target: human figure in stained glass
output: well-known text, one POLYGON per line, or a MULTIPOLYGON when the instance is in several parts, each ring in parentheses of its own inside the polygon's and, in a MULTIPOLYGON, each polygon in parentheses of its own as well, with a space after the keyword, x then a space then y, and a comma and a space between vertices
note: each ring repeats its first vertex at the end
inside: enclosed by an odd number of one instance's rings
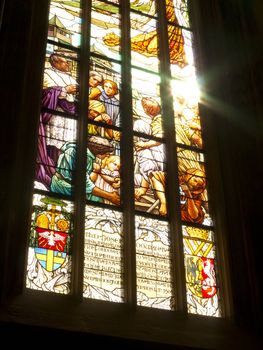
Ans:
POLYGON ((97 100, 99 99, 102 92, 102 88, 101 85, 103 81, 103 75, 96 71, 90 71, 89 76, 89 100, 97 100))
POLYGON ((101 122, 112 125, 112 120, 110 115, 106 113, 106 109, 104 104, 102 102, 95 100, 90 100, 89 104, 88 113, 88 118, 91 120, 98 121, 96 122, 101 122))
MULTIPOLYGON (((66 112, 67 113, 74 114, 76 110, 76 106, 75 99, 78 88, 78 83, 71 75, 69 72, 69 64, 67 59, 56 54, 51 54, 49 58, 51 67, 45 69, 44 74, 42 96, 42 108, 46 108, 50 110, 66 112)), ((48 136, 52 138, 52 135, 47 135, 47 127, 53 115, 48 111, 43 110, 40 115, 38 146, 36 173, 36 180, 40 181, 46 188, 50 187, 51 179, 55 172, 55 167, 56 159, 60 151, 54 146, 50 147, 47 143, 46 137, 48 136)), ((53 132, 51 128, 49 132, 53 132)))
POLYGON ((43 106, 51 109, 55 109, 60 108, 64 111, 71 113, 75 113, 75 95, 78 89, 78 85, 77 81, 73 78, 69 72, 69 63, 67 59, 56 54, 51 54, 49 59, 51 67, 45 69, 44 74, 43 89, 44 87, 43 96, 43 106))
MULTIPOLYGON (((88 114, 88 119, 93 120, 97 122, 101 122, 110 125, 112 125, 112 120, 110 116, 106 113, 106 110, 105 105, 101 102, 97 100, 91 100, 89 101, 88 114)), ((112 129, 100 126, 90 123, 88 123, 88 134, 91 135, 97 135, 105 137, 112 139, 118 140, 118 139, 115 134, 119 133, 118 132, 112 129)))
POLYGON ((116 126, 120 126, 120 117, 119 104, 120 106, 119 100, 115 97, 118 93, 118 88, 117 83, 112 80, 108 79, 105 79, 102 84, 103 90, 101 94, 99 99, 105 104, 106 112, 111 118, 112 120, 112 124, 116 126))
MULTIPOLYGON (((135 188, 135 198, 139 200, 147 191, 150 184, 155 191, 155 193, 160 202, 159 211, 160 215, 166 216, 167 212, 165 193, 165 179, 164 164, 165 156, 163 144, 159 141, 151 139, 142 138, 135 143, 135 149, 137 153, 137 158, 139 166, 139 170, 142 176, 142 181, 139 188, 135 188)), ((161 138, 163 137, 162 122, 160 113, 161 109, 159 103, 154 99, 150 97, 146 97, 141 100, 142 106, 146 114, 151 117, 151 123, 149 124, 141 118, 134 123, 134 131, 149 134, 156 137, 161 138)))
MULTIPOLYGON (((120 157, 116 155, 109 155, 102 160, 101 165, 95 163, 94 169, 93 173, 90 174, 90 177, 95 184, 95 186, 104 190, 108 192, 119 191, 120 185, 120 157)), ((111 203, 105 199, 104 202, 107 203, 111 203)))
POLYGON ((181 192, 181 216, 183 220, 190 222, 199 223, 199 224, 203 223, 206 212, 204 206, 205 200, 204 196, 204 192, 206 188, 206 181, 204 172, 202 170, 195 168, 190 168, 184 174, 180 176, 179 180, 181 192))
MULTIPOLYGON (((100 188, 96 187, 90 176, 94 169, 94 164, 97 158, 103 159, 113 152, 114 148, 107 139, 96 136, 91 136, 88 140, 87 155, 86 178, 86 189, 87 199, 102 203, 104 198, 117 205, 120 203, 120 197, 117 191, 112 192, 108 192, 100 188)), ((73 189, 72 183, 73 173, 76 168, 76 143, 67 141, 61 149, 62 152, 58 159, 56 171, 52 178, 51 189, 54 192, 68 195, 72 195, 73 189)))

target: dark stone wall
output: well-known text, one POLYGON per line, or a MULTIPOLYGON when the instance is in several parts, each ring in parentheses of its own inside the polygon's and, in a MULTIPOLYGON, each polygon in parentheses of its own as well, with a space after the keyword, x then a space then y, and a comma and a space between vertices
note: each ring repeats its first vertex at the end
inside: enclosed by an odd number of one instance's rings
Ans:
POLYGON ((48 4, 46 0, 11 1, 4 1, 0 38, 0 68, 2 101, 1 106, 1 130, 0 147, 1 169, 0 180, 2 184, 1 199, 1 219, 0 223, 1 233, 1 247, 3 251, 0 264, 1 274, 7 293, 21 289, 22 280, 18 277, 23 275, 24 263, 23 249, 26 243, 26 238, 22 233, 27 224, 28 218, 29 194, 32 189, 33 164, 35 159, 36 135, 38 118, 33 116, 38 115, 40 100, 40 93, 39 89, 41 76, 36 72, 42 70, 47 24, 47 17, 40 14, 45 14, 48 4), (12 263, 14 256, 17 260, 17 264, 12 263))
POLYGON ((210 1, 202 4, 199 24, 201 29, 200 42, 204 67, 209 67, 204 76, 208 83, 208 107, 213 115, 213 122, 216 127, 217 141, 221 166, 223 188, 226 207, 226 219, 229 235, 229 240, 231 271, 231 280, 233 289, 235 316, 238 323, 246 327, 256 327, 259 332, 262 319, 262 277, 261 260, 262 252, 259 242, 262 211, 262 144, 263 120, 262 115, 263 71, 262 64, 263 52, 262 48, 263 30, 262 21, 259 14, 262 9, 262 1, 210 1))
MULTIPOLYGON (((262 203, 262 149, 263 70, 262 66, 263 52, 263 42, 262 1, 230 0, 213 0, 209 1, 197 0, 200 6, 194 22, 200 33, 197 37, 197 44, 201 47, 200 69, 206 82, 207 98, 204 108, 210 115, 215 126, 220 175, 223 191, 222 196, 226 204, 225 219, 229 235, 228 245, 230 252, 230 279, 233 290, 234 312, 234 321, 241 329, 259 333, 262 321, 262 251, 258 241, 261 237, 262 203)), ((11 298, 21 289, 24 264, 24 257, 21 253, 25 247, 26 237, 20 232, 26 232, 27 219, 33 171, 31 165, 34 160, 36 145, 36 138, 32 136, 37 128, 37 117, 32 119, 32 115, 38 114, 40 77, 35 73, 41 71, 43 63, 44 42, 47 28, 45 15, 48 2, 44 0, 9 0, 4 2, 0 39, 1 113, 1 128, 0 149, 1 169, 0 176, 1 190, 0 249, 0 268, 2 299, 11 298), (27 92, 32 90, 36 92, 29 96, 27 92), (12 263, 16 258, 19 263, 12 263)), ((13 324, 3 323, 1 327, 7 332, 42 333, 38 328, 13 324)), ((60 335, 58 331, 41 328, 49 335, 60 335)), ((158 345, 139 343, 144 348, 156 349, 158 345)), ((115 345, 127 347, 125 341, 111 340, 115 345)), ((111 341, 107 338, 97 337, 97 342, 111 341)), ((171 349, 159 344, 160 349, 171 349)), ((68 333, 69 338, 75 333, 68 333)))

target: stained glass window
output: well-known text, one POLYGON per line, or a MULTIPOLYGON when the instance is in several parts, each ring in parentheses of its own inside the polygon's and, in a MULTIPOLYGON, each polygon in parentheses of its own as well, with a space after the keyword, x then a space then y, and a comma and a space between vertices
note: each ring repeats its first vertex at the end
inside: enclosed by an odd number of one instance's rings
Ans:
POLYGON ((139 306, 171 310, 185 309, 189 313, 218 317, 222 316, 218 278, 219 263, 215 241, 215 228, 209 200, 205 142, 202 133, 202 123, 206 121, 199 108, 200 98, 193 49, 193 37, 186 0, 76 1, 52 0, 50 4, 46 51, 42 83, 42 96, 39 120, 38 139, 26 279, 26 288, 65 294, 78 293, 85 299, 97 299, 111 302, 126 303, 131 301, 139 306), (77 273, 82 284, 74 284, 77 273))

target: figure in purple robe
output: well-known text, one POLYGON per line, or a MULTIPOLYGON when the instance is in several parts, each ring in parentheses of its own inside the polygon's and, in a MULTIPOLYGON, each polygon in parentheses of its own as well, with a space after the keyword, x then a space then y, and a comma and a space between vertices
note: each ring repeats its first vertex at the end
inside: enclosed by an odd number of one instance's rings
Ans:
MULTIPOLYGON (((65 58, 55 54, 51 54, 49 59, 51 67, 45 69, 44 74, 42 97, 42 109, 46 108, 51 110, 64 112, 70 114, 74 114, 76 111, 76 106, 75 97, 78 87, 76 80, 69 74, 69 63, 65 58)), ((36 180, 40 182, 48 189, 50 188, 51 179, 55 172, 56 161, 60 153, 59 148, 53 145, 52 146, 47 144, 47 127, 53 115, 48 111, 43 110, 40 115, 38 146, 36 173, 36 180)))

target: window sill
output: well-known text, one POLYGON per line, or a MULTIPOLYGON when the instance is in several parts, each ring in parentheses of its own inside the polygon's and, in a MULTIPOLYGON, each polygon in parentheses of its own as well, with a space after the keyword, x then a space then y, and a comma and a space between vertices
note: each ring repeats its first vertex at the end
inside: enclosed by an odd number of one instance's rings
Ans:
POLYGON ((135 309, 127 305, 95 300, 84 300, 78 303, 70 296, 55 295, 43 292, 26 291, 24 295, 16 298, 11 302, 2 306, 0 322, 50 328, 56 330, 79 332, 100 336, 106 336, 165 344, 206 349, 247 349, 254 345, 253 350, 257 349, 256 339, 251 335, 240 331, 230 320, 194 315, 184 315, 177 312, 139 307, 135 309))

